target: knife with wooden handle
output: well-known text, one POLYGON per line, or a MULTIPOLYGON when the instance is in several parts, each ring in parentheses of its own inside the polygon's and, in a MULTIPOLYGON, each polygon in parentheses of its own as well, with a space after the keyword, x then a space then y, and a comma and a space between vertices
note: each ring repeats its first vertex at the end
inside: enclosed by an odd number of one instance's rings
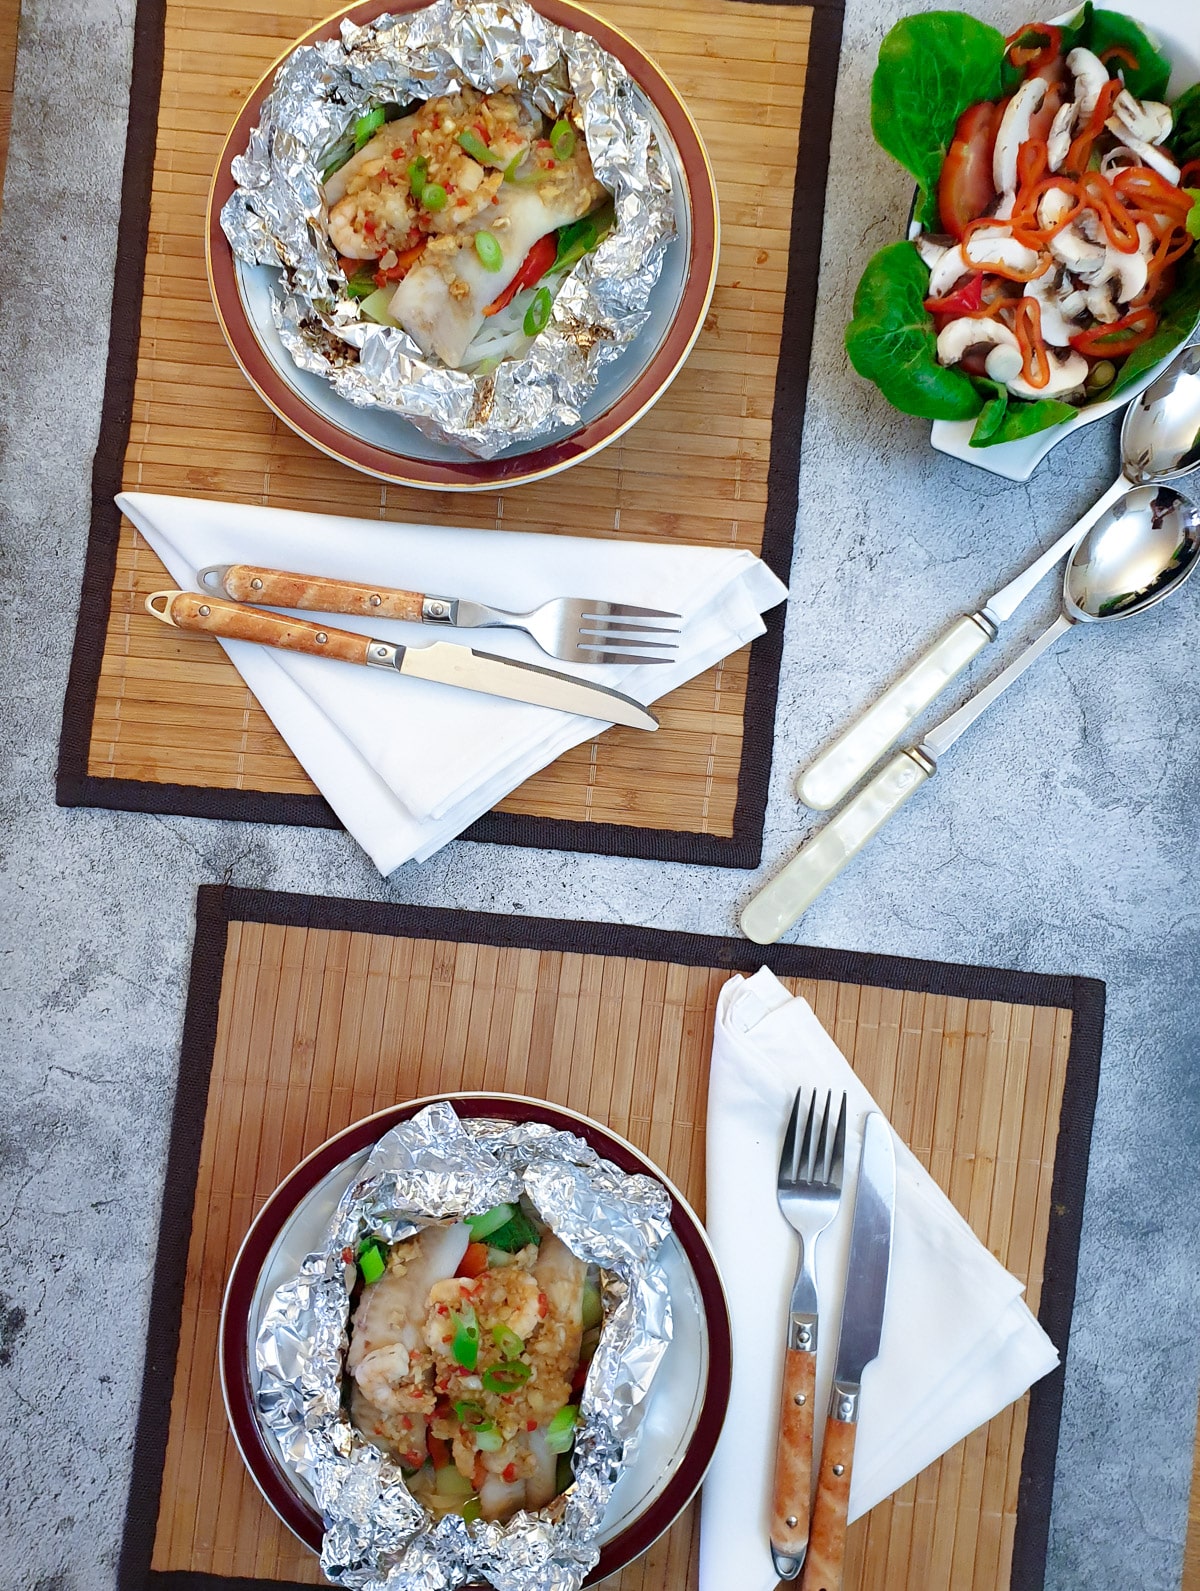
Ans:
POLYGON ((521 701, 640 729, 656 730, 659 722, 653 713, 630 696, 561 672, 443 642, 421 647, 406 646, 197 593, 176 590, 155 592, 146 599, 146 608, 159 620, 174 627, 372 667, 516 701, 521 701))
POLYGON ((851 1235, 850 1255, 835 1372, 800 1591, 842 1591, 850 1488, 863 1370, 878 1356, 886 1301, 892 1241, 895 1194, 895 1157, 890 1126, 880 1112, 872 1111, 865 1121, 851 1235))

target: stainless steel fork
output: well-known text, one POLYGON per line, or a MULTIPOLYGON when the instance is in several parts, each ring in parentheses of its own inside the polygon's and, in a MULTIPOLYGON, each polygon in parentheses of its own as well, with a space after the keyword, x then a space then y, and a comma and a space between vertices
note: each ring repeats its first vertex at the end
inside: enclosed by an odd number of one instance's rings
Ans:
POLYGON ((804 1089, 797 1092, 787 1126, 778 1173, 777 1193, 781 1213, 800 1238, 799 1264, 790 1302, 786 1353, 781 1397, 770 1542, 775 1569, 782 1579, 794 1579, 801 1572, 807 1550, 811 1501, 816 1365, 819 1311, 814 1264, 816 1240, 835 1218, 841 1198, 848 1098, 828 1092, 818 1117, 818 1092, 813 1091, 800 1131, 804 1089))
POLYGON ((242 602, 332 613, 391 618, 464 629, 507 627, 525 630, 548 655, 564 660, 588 663, 656 664, 673 662, 677 652, 680 614, 601 600, 556 598, 528 612, 510 612, 465 599, 432 595, 245 565, 213 565, 198 572, 200 588, 242 602))

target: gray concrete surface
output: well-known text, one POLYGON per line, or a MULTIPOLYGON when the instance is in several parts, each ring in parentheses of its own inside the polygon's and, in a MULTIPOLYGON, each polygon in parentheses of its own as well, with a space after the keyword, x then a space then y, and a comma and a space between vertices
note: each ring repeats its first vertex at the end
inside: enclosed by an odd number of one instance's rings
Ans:
MULTIPOLYGON (((88 479, 100 405, 127 93, 133 0, 24 0, 13 139, 0 232, 0 499, 4 514, 2 774, 4 1097, 0 1126, 0 1586, 18 1591, 98 1591, 113 1584, 197 884, 208 881, 729 933, 752 880, 737 873, 461 844, 384 882, 344 834, 55 808, 52 792, 58 730, 88 518, 88 479)), ((1098 976, 1109 984, 1109 1016, 1046 1584, 1054 1591, 1165 1591, 1178 1584, 1200 1352, 1195 1323, 1200 1197, 1197 1175, 1197 731, 1193 682, 1197 588, 1131 626, 1070 636, 950 758, 940 778, 803 922, 810 943, 1098 976)), ((916 647, 1079 511, 1116 471, 1115 429, 1098 426, 1057 452, 1024 488, 932 454, 923 425, 896 415, 848 370, 840 340, 859 261, 904 222, 909 186, 867 137, 867 85, 878 41, 899 7, 881 0, 850 0, 802 478, 800 525, 769 818, 767 867, 787 855, 803 825, 790 791, 795 769, 916 647)), ((978 7, 1009 28, 1024 18, 1018 0, 978 7)), ((1047 588, 1021 628, 1032 635, 1054 606, 1047 588)))

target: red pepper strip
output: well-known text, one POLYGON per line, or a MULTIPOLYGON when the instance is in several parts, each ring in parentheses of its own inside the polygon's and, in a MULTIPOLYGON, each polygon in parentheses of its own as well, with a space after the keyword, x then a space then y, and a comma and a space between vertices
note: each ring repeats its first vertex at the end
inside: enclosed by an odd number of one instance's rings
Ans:
POLYGON ((1048 145, 1045 139, 1028 138, 1019 148, 1017 162, 1018 188, 1022 189, 1041 180, 1048 170, 1048 145))
POLYGON ((1027 75, 1031 75, 1050 63, 1058 54, 1061 48, 1062 33, 1059 27, 1050 24, 1034 23, 1021 28, 1006 41, 1006 52, 1010 61, 1015 67, 1028 69, 1027 75), (1029 41, 1044 39, 1044 43, 1036 45, 1029 41))
POLYGON ((557 258, 557 240, 554 233, 549 233, 533 245, 509 286, 490 304, 484 309, 484 316, 492 316, 503 310, 512 300, 518 291, 533 285, 545 275, 557 258))
POLYGON ((1103 129, 1112 112, 1113 103, 1123 86, 1119 80, 1111 78, 1101 91, 1097 104, 1087 125, 1071 144, 1066 158, 1061 169, 1071 175, 1081 175, 1086 170, 1091 153, 1092 145, 1103 129))
MULTIPOLYGON (((1112 184, 1117 195, 1131 205, 1182 219, 1190 210, 1192 202, 1182 188, 1171 184, 1152 168, 1144 166, 1126 167, 1117 173, 1112 184)), ((1200 161, 1192 162, 1200 167, 1200 161)))
POLYGON ((450 1462, 450 1448, 448 1443, 430 1432, 427 1438, 429 1454, 435 1469, 445 1468, 450 1462))
POLYGON ((1139 69, 1139 61, 1132 51, 1126 47, 1115 43, 1101 52, 1098 58, 1112 71, 1110 63, 1114 58, 1133 72, 1139 69))
POLYGON ((1088 171, 1079 179, 1080 196, 1098 215, 1106 237, 1119 252, 1132 254, 1138 252, 1140 244, 1136 223, 1128 210, 1121 204, 1119 196, 1105 177, 1100 172, 1088 171))
POLYGON ((1180 188, 1183 189, 1200 184, 1200 157, 1186 163, 1181 170, 1180 188))
POLYGON ((984 274, 980 272, 971 276, 966 283, 942 298, 930 298, 925 300, 923 307, 930 313, 952 316, 961 316, 983 308, 983 298, 984 274))
POLYGON ((416 245, 397 254, 396 264, 386 270, 378 270, 375 274, 376 285, 381 288, 392 283, 397 283, 405 277, 425 250, 427 240, 423 239, 416 245))
POLYGON ((1032 189, 1019 193, 1010 222, 1014 235, 1028 247, 1045 248, 1049 242, 1075 220, 1084 206, 1077 184, 1072 179, 1055 176, 1042 178, 1032 189), (1038 222, 1038 209, 1041 200, 1046 193, 1053 190, 1064 191, 1072 202, 1071 207, 1055 225, 1045 228, 1038 222))
POLYGON ((1047 258, 1040 255, 1032 269, 1023 272, 1011 267, 991 262, 984 262, 973 260, 969 251, 970 242, 975 233, 982 228, 996 225, 995 217, 980 217, 965 228, 961 245, 965 259, 973 268, 1011 281, 1024 283, 1042 275, 1047 268, 1047 258))
POLYGON ((1049 355, 1041 330, 1041 310, 1036 298, 1023 297, 1016 306, 1014 329, 1022 355, 1022 377, 1032 388, 1041 389, 1048 385, 1051 373, 1049 355))
POLYGON ((1101 325, 1081 332, 1070 338, 1071 346, 1077 351, 1090 357, 1103 358, 1122 357, 1149 339, 1157 329, 1158 317, 1155 311, 1147 306, 1134 310, 1117 321, 1107 325, 1101 325))

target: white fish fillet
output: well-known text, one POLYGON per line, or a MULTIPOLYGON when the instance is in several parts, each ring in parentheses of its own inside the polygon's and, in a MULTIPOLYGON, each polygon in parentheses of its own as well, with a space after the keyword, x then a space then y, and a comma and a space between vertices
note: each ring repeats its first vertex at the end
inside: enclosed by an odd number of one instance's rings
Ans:
POLYGON ((417 121, 417 114, 413 113, 383 126, 376 134, 322 185, 328 206, 332 208, 345 194, 350 181, 364 165, 374 160, 383 159, 402 143, 410 140, 417 121))
POLYGON ((369 1353, 400 1343, 412 1351, 421 1348, 429 1293, 435 1283, 454 1276, 470 1241, 469 1229, 461 1222, 447 1228, 428 1226, 414 1240, 416 1252, 402 1275, 389 1268, 379 1280, 365 1287, 356 1310, 347 1360, 348 1369, 353 1373, 369 1353))
POLYGON ((485 222, 502 250, 503 263, 498 272, 486 269, 474 247, 474 228, 436 240, 400 284, 390 303, 390 312, 427 356, 434 355, 449 367, 458 367, 485 319, 484 309, 510 285, 532 246, 547 234, 593 210, 606 192, 593 177, 585 154, 581 162, 571 164, 578 179, 566 184, 551 179, 532 188, 506 183, 485 222))

